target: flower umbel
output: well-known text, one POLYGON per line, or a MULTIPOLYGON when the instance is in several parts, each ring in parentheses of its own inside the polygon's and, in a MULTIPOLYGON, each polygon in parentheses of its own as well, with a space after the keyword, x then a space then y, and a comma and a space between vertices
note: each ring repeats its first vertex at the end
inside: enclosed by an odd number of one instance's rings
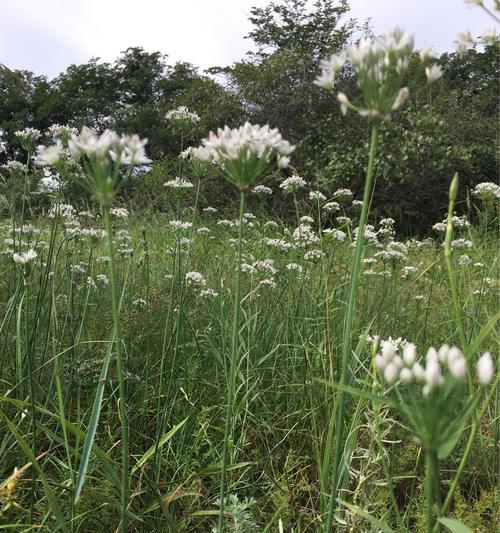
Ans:
POLYGON ((289 162, 289 155, 293 152, 294 148, 288 141, 284 140, 277 129, 273 129, 268 125, 263 126, 253 125, 247 122, 239 128, 231 129, 227 126, 223 129, 219 128, 216 133, 210 132, 209 136, 202 141, 206 150, 197 152, 202 161, 211 158, 220 165, 229 181, 235 185, 240 191, 248 191, 260 183, 274 162, 279 168, 285 168, 289 162))

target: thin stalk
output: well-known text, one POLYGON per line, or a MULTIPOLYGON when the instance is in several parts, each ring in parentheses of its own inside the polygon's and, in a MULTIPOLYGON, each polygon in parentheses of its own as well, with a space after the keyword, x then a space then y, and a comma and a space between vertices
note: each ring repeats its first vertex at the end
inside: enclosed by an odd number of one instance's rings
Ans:
MULTIPOLYGON (((482 407, 473 421, 471 430, 464 453, 461 460, 444 502, 440 509, 440 516, 445 516, 453 500, 454 495, 458 486, 471 452, 472 452, 474 442, 480 426, 479 422, 484 414, 491 400, 497 389, 500 376, 498 374, 495 382, 491 388, 489 393, 484 402, 482 407)), ((433 533, 439 533, 438 524, 433 528, 433 533)))
POLYGON ((114 247, 110 217, 110 206, 103 206, 103 211, 104 219, 107 235, 110 271, 110 277, 112 296, 112 308, 114 325, 116 356, 117 369, 119 385, 119 413, 121 425, 121 430, 122 446, 121 444, 122 458, 120 511, 121 525, 121 531, 126 532, 128 528, 127 506, 128 502, 129 480, 129 462, 128 441, 129 439, 126 400, 125 375, 124 365, 122 360, 121 343, 121 332, 119 312, 119 302, 114 247))
POLYGON ((458 295, 458 291, 456 278, 452 260, 453 219, 453 215, 458 185, 458 176, 456 173, 450 185, 449 201, 445 241, 444 253, 448 274, 453 303, 454 312, 456 325, 457 325, 459 338, 462 349, 465 349, 467 344, 458 295))
MULTIPOLYGON (((342 355, 342 364, 340 380, 341 385, 346 385, 351 344, 352 331, 355 303, 359 285, 360 272, 364 246, 364 236, 366 223, 369 212, 369 207, 372 189, 373 174, 380 123, 375 121, 372 126, 368 165, 363 196, 363 204, 359 222, 355 253, 352 264, 350 286, 343 338, 342 355)), ((324 531, 329 533, 332 527, 335 504, 340 475, 340 463, 342 452, 342 445, 344 429, 345 403, 345 392, 340 392, 336 422, 336 433, 329 505, 327 518, 324 531)))
MULTIPOLYGON (((437 451, 433 450, 426 450, 425 484, 426 504, 426 529, 427 533, 433 533, 433 506, 435 501, 439 506, 439 468, 437 451)), ((438 522, 436 532, 440 529, 438 522)))
POLYGON ((240 200, 238 246, 236 282, 236 292, 234 306, 230 361, 226 413, 224 436, 222 466, 220 489, 220 507, 218 525, 218 532, 223 533, 224 529, 224 508, 227 479, 228 445, 231 430, 232 420, 232 408, 234 392, 236 381, 237 362, 238 352, 239 324, 241 292, 241 271, 243 235, 243 217, 245 205, 245 192, 240 190, 240 200))

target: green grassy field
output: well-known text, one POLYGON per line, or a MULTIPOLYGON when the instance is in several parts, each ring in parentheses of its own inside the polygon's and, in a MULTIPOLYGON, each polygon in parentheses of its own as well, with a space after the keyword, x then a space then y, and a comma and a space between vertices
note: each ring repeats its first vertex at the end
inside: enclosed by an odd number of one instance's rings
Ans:
MULTIPOLYGON (((58 521, 71 531, 114 531, 120 523, 120 394, 113 331, 109 254, 99 209, 82 213, 62 206, 50 216, 39 217, 16 229, 6 220, 1 227, 5 245, 1 261, 1 356, 0 447, 2 479, 7 480, 17 466, 19 472, 0 486, 1 527, 7 531, 56 530, 58 521), (37 251, 37 258, 25 265, 12 261, 12 249, 37 251), (87 455, 88 461, 77 503, 73 497, 87 455), (86 455, 83 444, 94 434, 92 451, 86 455)), ((238 219, 223 216, 194 205, 195 193, 190 189, 179 198, 177 213, 112 216, 128 435, 129 527, 131 531, 210 531, 216 525, 230 359, 237 258, 238 219)), ((339 393, 329 385, 338 379, 354 234, 360 207, 340 199, 338 212, 326 211, 312 201, 300 225, 246 212, 243 217, 243 258, 234 391, 228 452, 226 517, 228 531, 318 531, 329 491, 333 422, 339 393)), ((443 249, 443 232, 433 239, 398 241, 389 219, 369 226, 354 320, 349 385, 385 395, 373 365, 375 336, 413 341, 422 357, 430 346, 459 343, 443 249)), ((339 531, 381 531, 381 527, 363 515, 363 511, 400 531, 425 531, 424 458, 421 447, 399 415, 383 404, 367 397, 346 396, 346 434, 341 446, 345 468, 338 495, 346 505, 336 505, 335 524, 339 531)), ((453 258, 465 337, 472 342, 498 310, 497 231, 460 219, 455 222, 453 258)), ((486 409, 448 513, 475 531, 495 531, 498 507, 498 411, 494 397, 486 409)), ((466 446, 471 424, 468 420, 453 452, 441 463, 441 491, 444 499, 466 446)), ((475 351, 496 353, 498 339, 491 327, 475 351)))

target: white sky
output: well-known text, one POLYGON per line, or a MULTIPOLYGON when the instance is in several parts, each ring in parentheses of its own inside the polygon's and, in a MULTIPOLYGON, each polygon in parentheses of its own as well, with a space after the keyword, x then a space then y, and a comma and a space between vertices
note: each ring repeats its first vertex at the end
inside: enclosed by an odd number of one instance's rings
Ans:
MULTIPOLYGON (((252 29, 247 19, 251 6, 265 6, 269 0, 0 0, 0 62, 12 69, 27 69, 52 78, 72 64, 84 63, 92 57, 99 57, 112 63, 120 52, 131 46, 140 46, 149 51, 159 51, 168 55, 171 64, 178 60, 190 62, 202 68, 229 65, 241 58, 251 48, 251 42, 243 37, 252 29)), ((381 33, 397 24, 415 33, 418 49, 425 44, 432 45, 439 52, 453 49, 457 32, 469 28, 474 36, 480 35, 486 26, 491 26, 492 22, 481 9, 463 4, 464 0, 351 0, 352 16, 360 21, 370 17, 375 33, 381 33)))

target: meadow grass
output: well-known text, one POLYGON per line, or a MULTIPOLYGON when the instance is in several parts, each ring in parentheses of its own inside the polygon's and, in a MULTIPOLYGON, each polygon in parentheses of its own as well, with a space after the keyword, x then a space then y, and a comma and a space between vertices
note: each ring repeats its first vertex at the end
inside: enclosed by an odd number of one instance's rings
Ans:
MULTIPOLYGON (((111 215, 125 390, 121 391, 109 269, 109 250, 104 233, 84 231, 106 227, 98 209, 79 215, 60 207, 53 218, 37 217, 16 234, 16 249, 36 248, 39 256, 26 268, 13 263, 9 253, 2 254, 1 394, 1 456, 5 479, 18 467, 10 495, 2 484, 2 524, 13 531, 40 527, 47 530, 112 531, 120 526, 122 412, 126 413, 128 439, 127 512, 130 531, 210 531, 217 519, 227 397, 231 403, 227 466, 226 530, 243 531, 318 531, 322 525, 321 500, 328 501, 333 450, 326 445, 331 442, 339 392, 327 384, 340 379, 344 321, 349 290, 349 270, 354 249, 351 230, 360 211, 348 200, 343 207, 354 223, 339 225, 334 215, 323 213, 320 227, 314 203, 300 229, 264 214, 243 214, 240 316, 237 325, 238 352, 232 393, 228 398, 239 226, 234 219, 192 208, 196 192, 188 191, 179 200, 176 214, 132 214, 127 219, 111 215), (345 241, 339 242, 339 235, 321 231, 331 227, 345 231, 345 241), (309 250, 321 250, 309 260, 303 259, 309 250), (190 222, 182 227, 171 220, 190 222)), ((442 238, 405 241, 402 249, 386 221, 375 225, 365 247, 358 301, 352 322, 356 347, 350 359, 347 385, 368 391, 379 391, 374 369, 372 337, 402 337, 425 347, 441 343, 458 344, 460 340, 450 295, 442 238), (403 254, 380 254, 398 248, 403 254)), ((367 398, 346 395, 346 436, 341 445, 343 468, 335 514, 335 528, 353 531, 380 530, 362 515, 378 516, 397 530, 424 531, 424 459, 418 443, 409 437, 402 420, 384 406, 367 398)), ((452 250, 461 318, 466 340, 475 339, 497 312, 497 236, 481 227, 465 226, 460 230, 473 248, 452 250)), ((494 530, 498 456, 495 452, 497 408, 489 403, 472 446, 472 452, 451 505, 451 516, 475 522, 483 531, 494 530)), ((443 498, 466 446, 467 431, 443 466, 443 498)), ((495 350, 498 338, 491 327, 476 350, 495 350)), ((12 238, 11 224, 3 223, 3 238, 12 238)))

